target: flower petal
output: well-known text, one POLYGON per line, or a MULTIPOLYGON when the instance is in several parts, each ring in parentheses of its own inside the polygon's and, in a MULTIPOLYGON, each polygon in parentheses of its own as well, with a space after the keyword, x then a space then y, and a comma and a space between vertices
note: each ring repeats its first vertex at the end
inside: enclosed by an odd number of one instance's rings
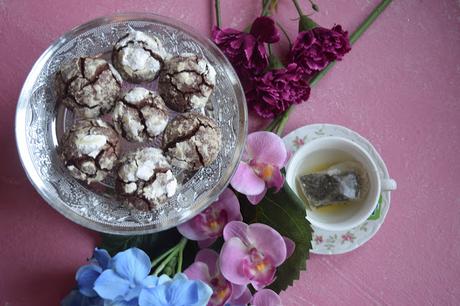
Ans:
POLYGON ((232 284, 232 295, 228 302, 229 304, 234 305, 245 305, 249 303, 252 297, 251 293, 248 288, 247 286, 243 286, 234 284, 232 284))
POLYGON ((267 182, 267 187, 269 188, 273 187, 276 189, 276 193, 277 192, 283 187, 285 178, 284 177, 281 172, 280 169, 276 168, 273 171, 271 178, 267 182))
POLYGON ((239 238, 242 242, 247 243, 248 243, 247 234, 248 226, 246 223, 239 221, 232 221, 227 224, 224 229, 223 234, 224 240, 226 241, 233 237, 235 237, 239 238))
POLYGON ((177 226, 177 229, 180 233, 182 235, 187 238, 187 239, 197 241, 197 240, 201 240, 205 237, 203 237, 204 233, 198 228, 196 226, 196 221, 198 217, 199 216, 195 216, 195 217, 188 221, 177 226))
POLYGON ((279 168, 282 168, 285 164, 286 159, 287 155, 287 151, 284 143, 282 139, 277 135, 271 132, 263 131, 258 131, 248 135, 246 147, 247 148, 247 152, 252 159, 263 163, 270 164, 279 168))
POLYGON ((263 192, 258 195, 252 196, 247 196, 248 199, 251 204, 256 205, 265 197, 267 190, 266 188, 263 192))
POLYGON ((85 265, 79 268, 76 274, 76 278, 79 290, 82 294, 88 297, 94 297, 98 294, 93 290, 94 283, 99 276, 102 272, 101 267, 93 264, 85 265))
POLYGON ((146 253, 140 249, 136 248, 131 248, 127 250, 119 253, 113 258, 113 264, 115 272, 132 283, 140 284, 143 280, 149 273, 151 269, 151 263, 150 259, 146 253))
POLYGON ((197 242, 199 247, 202 248, 206 248, 212 245, 216 240, 216 238, 211 238, 203 240, 198 240, 197 242))
POLYGON ((167 292, 168 286, 165 284, 152 288, 143 288, 140 293, 138 301, 139 302, 139 306, 169 306, 169 304, 167 300, 167 292))
POLYGON ((287 237, 283 236, 283 239, 285 243, 286 247, 286 259, 290 257, 292 255, 295 250, 296 245, 294 241, 287 237))
POLYGON ((262 289, 255 294, 252 303, 255 306, 282 306, 282 303, 280 297, 273 291, 269 289, 262 289))
POLYGON ((195 258, 195 262, 201 262, 207 265, 210 277, 215 277, 218 272, 218 265, 219 255, 216 251, 209 249, 203 249, 198 252, 195 258))
POLYGON ((101 298, 113 300, 119 297, 124 296, 129 289, 130 284, 129 281, 119 276, 112 270, 106 270, 98 277, 94 284, 94 289, 98 294, 101 298))
POLYGON ((234 189, 241 193, 248 195, 256 195, 261 193, 265 188, 265 182, 259 177, 255 173, 251 167, 247 163, 241 162, 240 163, 234 175, 231 180, 231 184, 234 189))
POLYGON ((241 268, 241 264, 243 260, 247 255, 248 249, 242 242, 239 238, 233 237, 226 241, 222 247, 220 255, 220 260, 219 262, 222 275, 229 281, 236 284, 241 285, 246 285, 250 282, 248 278, 242 273, 241 268))
POLYGON ((212 204, 215 209, 225 210, 227 214, 227 221, 241 221, 242 217, 240 209, 240 205, 237 197, 233 191, 229 188, 226 188, 219 197, 219 198, 216 202, 212 204))
POLYGON ((184 273, 189 279, 198 280, 208 283, 210 282, 211 278, 208 267, 205 263, 199 261, 195 261, 194 263, 187 268, 184 272, 184 273))
POLYGON ((102 269, 104 270, 108 268, 110 268, 111 262, 111 257, 108 252, 104 249, 95 248, 93 255, 93 257, 102 269))
POLYGON ((264 254, 269 254, 275 268, 285 261, 287 252, 286 247, 279 247, 285 245, 283 237, 275 230, 269 226, 265 224, 259 223, 255 223, 248 226, 247 236, 252 245, 256 246, 256 249, 264 254))
POLYGON ((263 16, 255 19, 251 27, 250 33, 254 35, 258 40, 268 43, 276 43, 280 38, 280 34, 276 27, 273 19, 269 17, 263 16))
POLYGON ((174 278, 168 289, 169 301, 169 305, 177 305, 198 306, 205 305, 208 301, 212 294, 212 289, 202 281, 192 281, 188 280, 186 276, 182 273, 178 273, 174 278))

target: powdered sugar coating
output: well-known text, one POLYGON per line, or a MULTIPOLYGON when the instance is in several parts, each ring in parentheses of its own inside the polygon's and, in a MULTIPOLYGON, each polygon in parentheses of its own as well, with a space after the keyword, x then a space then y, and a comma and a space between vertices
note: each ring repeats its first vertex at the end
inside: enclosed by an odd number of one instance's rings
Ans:
POLYGON ((62 142, 60 155, 66 167, 70 172, 72 176, 87 183, 103 180, 114 166, 118 158, 119 144, 118 134, 110 125, 99 119, 93 120, 82 120, 75 124, 67 134, 63 137, 62 142))
POLYGON ((198 55, 190 54, 183 54, 171 58, 170 60, 166 61, 164 69, 161 71, 159 81, 159 92, 165 101, 168 107, 179 112, 186 112, 195 109, 204 108, 212 92, 216 82, 216 74, 215 70, 209 62, 204 58, 198 55))
POLYGON ((178 116, 169 123, 165 130, 163 137, 163 145, 165 153, 171 160, 172 165, 188 170, 197 170, 202 167, 210 165, 217 157, 221 148, 222 140, 222 136, 221 131, 216 122, 212 119, 204 115, 193 113, 187 113, 178 116))
POLYGON ((163 132, 168 122, 168 112, 162 98, 154 92, 141 87, 135 87, 126 93, 118 100, 112 113, 112 117, 116 130, 124 136, 128 141, 141 142, 154 138, 163 132))
POLYGON ((136 31, 132 30, 115 44, 112 55, 112 61, 123 77, 127 80, 136 83, 151 81, 156 78, 163 65, 164 60, 168 55, 161 42, 158 38, 140 31, 136 31))
POLYGON ((91 57, 79 57, 63 65, 56 75, 56 89, 58 97, 65 105, 71 109, 78 115, 87 118, 94 118, 109 112, 112 108, 121 90, 122 79, 116 70, 105 60, 101 58, 91 57))
POLYGON ((128 153, 121 159, 117 174, 117 190, 129 205, 141 210, 149 210, 166 202, 168 198, 172 197, 175 193, 177 189, 177 183, 176 179, 172 173, 170 165, 160 149, 148 147, 128 153))

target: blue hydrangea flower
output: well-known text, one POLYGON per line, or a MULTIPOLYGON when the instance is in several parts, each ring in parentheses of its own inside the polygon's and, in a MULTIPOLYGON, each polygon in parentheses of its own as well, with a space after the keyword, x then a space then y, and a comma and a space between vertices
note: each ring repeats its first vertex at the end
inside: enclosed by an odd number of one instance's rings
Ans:
POLYGON ((76 279, 80 293, 88 297, 98 297, 97 293, 93 289, 95 281, 104 270, 108 269, 111 265, 111 258, 107 251, 103 249, 96 248, 90 261, 90 264, 82 266, 78 270, 76 274, 76 279))
POLYGON ((127 250, 119 253, 111 260, 112 267, 102 272, 97 278, 94 284, 94 291, 102 298, 112 302, 116 305, 136 305, 138 297, 144 285, 156 283, 156 276, 148 276, 151 269, 151 261, 147 254, 143 251, 137 248, 131 248, 127 250))
POLYGON ((206 305, 212 294, 212 290, 208 285, 201 281, 193 280, 189 280, 185 274, 179 273, 172 279, 164 275, 154 280, 154 283, 150 282, 141 290, 139 298, 139 306, 199 306, 206 305))
POLYGON ((61 306, 105 306, 103 300, 98 297, 88 297, 84 295, 78 290, 73 290, 61 301, 61 306))

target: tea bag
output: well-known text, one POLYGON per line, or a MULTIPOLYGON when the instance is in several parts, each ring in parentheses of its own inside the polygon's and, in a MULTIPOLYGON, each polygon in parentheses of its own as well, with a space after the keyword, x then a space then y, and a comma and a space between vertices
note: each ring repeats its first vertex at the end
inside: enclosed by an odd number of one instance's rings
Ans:
POLYGON ((309 174, 298 177, 302 192, 307 200, 309 205, 316 208, 327 205, 344 202, 355 202, 361 199, 367 194, 368 188, 368 177, 366 172, 359 162, 348 161, 333 165, 324 171, 309 174))

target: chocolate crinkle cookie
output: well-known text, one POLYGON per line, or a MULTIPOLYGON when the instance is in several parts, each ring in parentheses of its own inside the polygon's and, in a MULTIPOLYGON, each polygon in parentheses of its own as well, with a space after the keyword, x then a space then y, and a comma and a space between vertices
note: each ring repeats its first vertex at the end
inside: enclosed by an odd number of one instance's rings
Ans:
POLYGON ((172 165, 188 170, 197 170, 202 167, 210 165, 217 157, 221 147, 221 131, 216 122, 212 119, 203 115, 195 113, 187 113, 178 116, 171 121, 166 128, 163 137, 163 146, 164 150, 171 161, 172 165))
POLYGON ((121 89, 122 79, 116 70, 105 60, 101 58, 87 57, 81 57, 73 60, 68 63, 63 65, 56 75, 56 83, 57 95, 65 105, 71 109, 78 115, 87 118, 94 118, 109 112, 113 108, 114 104, 120 93, 121 89))
POLYGON ((117 179, 116 188, 118 192, 125 200, 127 204, 141 210, 148 211, 164 203, 175 194, 177 187, 177 183, 176 179, 172 173, 170 165, 160 149, 150 147, 146 147, 126 154, 121 160, 117 173, 117 179))
POLYGON ((117 132, 108 124, 99 119, 88 119, 79 121, 64 135, 60 149, 60 155, 64 162, 66 167, 70 172, 72 176, 79 180, 89 183, 102 181, 112 169, 117 161, 119 149, 119 140, 117 132))
POLYGON ((131 82, 138 83, 154 80, 163 66, 164 60, 168 55, 163 47, 161 42, 157 37, 149 35, 143 32, 132 30, 115 44, 112 54, 112 61, 115 66, 123 77, 125 79, 131 82))
POLYGON ((186 112, 195 109, 203 108, 206 104, 214 88, 216 80, 216 73, 213 67, 209 64, 207 60, 200 56, 191 54, 183 54, 172 58, 165 63, 165 67, 160 73, 158 89, 160 94, 164 99, 167 106, 178 112, 186 112))
POLYGON ((122 96, 117 102, 113 111, 112 117, 115 128, 125 138, 130 141, 141 142, 155 137, 163 132, 168 122, 168 112, 162 98, 153 92, 141 87, 135 87, 122 96))

